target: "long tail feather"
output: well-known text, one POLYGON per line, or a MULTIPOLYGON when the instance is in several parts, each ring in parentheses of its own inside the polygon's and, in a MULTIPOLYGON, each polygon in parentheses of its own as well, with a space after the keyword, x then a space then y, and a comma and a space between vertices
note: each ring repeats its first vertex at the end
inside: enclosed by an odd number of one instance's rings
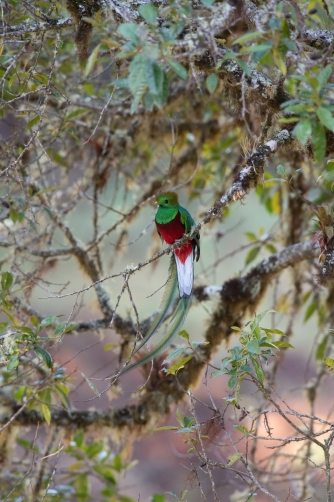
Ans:
POLYGON ((154 319, 147 332, 145 336, 140 342, 138 346, 135 350, 132 355, 135 355, 149 340, 160 326, 166 317, 171 307, 174 300, 176 299, 178 291, 177 272, 174 256, 172 256, 171 259, 168 273, 168 277, 160 307, 158 313, 154 319))
POLYGON ((168 345, 169 346, 174 337, 179 331, 187 315, 191 302, 190 298, 181 298, 178 303, 177 307, 169 325, 169 328, 166 335, 162 339, 153 349, 152 351, 147 354, 139 360, 131 364, 124 368, 118 376, 122 375, 130 371, 143 365, 152 360, 162 353, 168 345))
POLYGON ((193 253, 191 252, 184 262, 183 262, 175 252, 175 258, 177 269, 178 284, 180 296, 180 298, 190 298, 193 286, 194 276, 193 253))
MULTIPOLYGON (((177 269, 174 255, 172 255, 168 272, 168 277, 158 314, 157 314, 144 337, 136 348, 132 354, 132 357, 141 350, 143 346, 147 343, 161 325, 165 319, 174 301, 178 295, 178 290, 177 269)), ((132 364, 125 367, 118 376, 120 376, 134 368, 132 364)))

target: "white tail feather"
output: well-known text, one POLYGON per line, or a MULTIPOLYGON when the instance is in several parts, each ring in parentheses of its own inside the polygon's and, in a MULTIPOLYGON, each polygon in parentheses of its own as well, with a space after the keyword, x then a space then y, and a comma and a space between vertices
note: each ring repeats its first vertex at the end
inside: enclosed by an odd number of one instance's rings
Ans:
POLYGON ((187 258, 183 264, 176 254, 174 254, 177 267, 178 283, 179 288, 180 298, 189 298, 191 294, 193 285, 194 276, 193 253, 191 253, 187 258))

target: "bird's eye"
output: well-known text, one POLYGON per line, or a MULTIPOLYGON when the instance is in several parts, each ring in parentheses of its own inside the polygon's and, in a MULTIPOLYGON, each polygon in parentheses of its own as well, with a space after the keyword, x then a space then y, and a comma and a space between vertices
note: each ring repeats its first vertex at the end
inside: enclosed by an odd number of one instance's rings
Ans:
POLYGON ((168 200, 163 201, 166 203, 164 204, 168 204, 168 200))

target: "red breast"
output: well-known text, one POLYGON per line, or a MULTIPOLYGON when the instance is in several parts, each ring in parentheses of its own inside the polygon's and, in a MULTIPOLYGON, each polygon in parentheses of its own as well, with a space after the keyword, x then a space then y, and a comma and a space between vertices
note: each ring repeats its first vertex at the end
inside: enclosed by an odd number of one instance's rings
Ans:
MULTIPOLYGON (((185 232, 185 227, 181 221, 180 212, 178 212, 175 218, 169 222, 164 224, 156 222, 156 226, 158 231, 164 240, 168 244, 172 244, 183 236, 185 232)), ((187 241, 181 248, 175 250, 175 254, 179 257, 181 262, 184 263, 186 259, 192 251, 192 245, 191 241, 187 241)))

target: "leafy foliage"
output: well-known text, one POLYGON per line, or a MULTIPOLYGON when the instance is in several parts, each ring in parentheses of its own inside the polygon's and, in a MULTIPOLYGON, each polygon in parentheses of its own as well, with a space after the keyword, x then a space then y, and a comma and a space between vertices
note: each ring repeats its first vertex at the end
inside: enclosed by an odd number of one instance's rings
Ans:
MULTIPOLYGON (((177 476, 152 476, 152 502, 197 500, 197 495, 218 500, 253 500, 261 496, 286 500, 292 494, 301 500, 331 498, 325 490, 332 468, 329 448, 334 419, 324 407, 333 372, 333 316, 334 244, 332 203, 334 180, 334 95, 332 63, 334 12, 330 1, 286 2, 218 2, 211 0, 196 2, 111 2, 99 0, 27 1, 7 0, 1 8, 0 63, 0 241, 1 254, 0 386, 1 408, 0 473, 1 496, 9 502, 25 500, 131 501, 122 488, 140 498, 139 473, 171 460, 160 445, 137 466, 135 485, 121 478, 134 465, 130 460, 132 443, 161 421, 174 403, 184 399, 177 412, 178 425, 162 426, 181 435, 188 451, 189 486, 176 486, 177 476), (152 201, 160 190, 177 188, 182 202, 201 224, 202 258, 195 270, 195 286, 188 331, 181 332, 183 347, 174 347, 144 370, 146 384, 135 394, 126 391, 117 410, 114 401, 124 380, 115 382, 112 375, 130 358, 135 333, 139 339, 158 305, 152 293, 160 288, 165 277, 164 258, 157 260, 160 244, 149 223, 153 217, 152 201), (270 306, 279 312, 275 321, 282 330, 262 327, 262 313, 242 328, 245 317, 270 306), (219 349, 221 363, 207 383, 206 375, 219 349), (293 428, 282 438, 273 416, 293 428), (286 388, 304 387, 295 404, 286 388), (204 395, 193 388, 205 382, 204 395), (285 333, 296 348, 280 338, 285 333), (263 457, 261 448, 273 441, 263 457), (289 457, 289 472, 283 470, 289 457)), ((123 384, 139 388, 137 374, 123 384)), ((140 456, 147 446, 136 450, 140 456)))
MULTIPOLYGON (((234 326, 231 328, 241 333, 239 339, 241 345, 229 349, 229 356, 223 358, 221 366, 219 370, 213 372, 211 376, 216 377, 225 374, 229 375, 228 386, 231 390, 237 385, 236 397, 239 395, 240 383, 248 373, 253 373, 262 384, 264 380, 264 373, 262 365, 263 362, 268 363, 268 357, 273 357, 276 351, 282 348, 294 347, 290 343, 282 341, 273 341, 273 335, 285 336, 284 332, 278 329, 274 329, 264 328, 260 326, 260 322, 268 311, 265 311, 255 317, 254 321, 249 323, 249 331, 234 326)), ((238 404, 238 397, 228 400, 229 404, 238 404)))

